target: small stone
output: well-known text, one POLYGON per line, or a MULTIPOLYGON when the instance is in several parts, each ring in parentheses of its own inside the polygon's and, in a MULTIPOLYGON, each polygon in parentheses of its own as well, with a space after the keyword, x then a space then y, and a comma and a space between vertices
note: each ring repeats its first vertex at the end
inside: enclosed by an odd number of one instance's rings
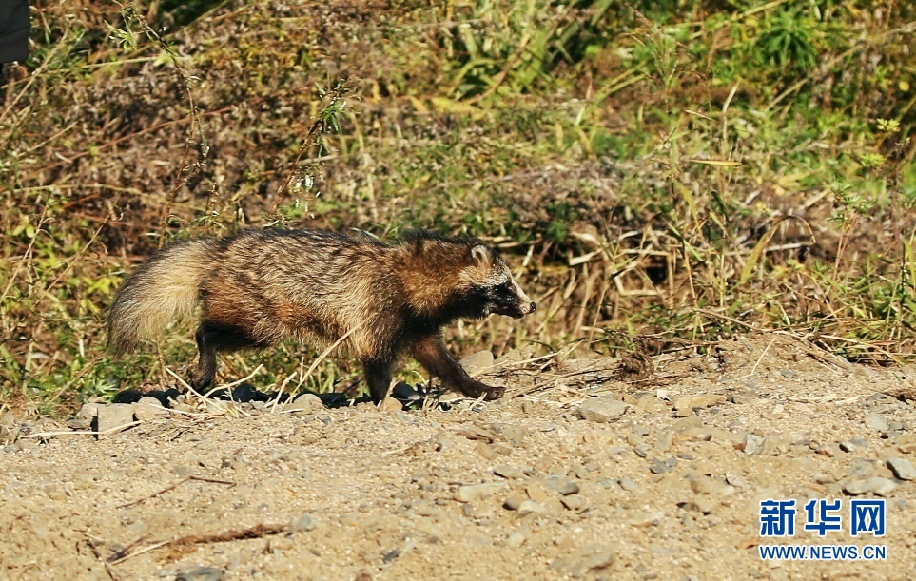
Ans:
POLYGON ((728 401, 735 404, 746 404, 751 402, 756 396, 753 391, 745 390, 746 391, 732 392, 728 397, 728 401))
POLYGON ((499 476, 506 478, 516 479, 521 478, 525 476, 523 472, 518 468, 507 465, 500 465, 494 468, 494 473, 499 476))
POLYGON ((478 371, 493 366, 495 359, 493 353, 488 350, 484 350, 471 355, 460 360, 459 363, 468 374, 473 374, 478 371))
POLYGON ((583 419, 599 423, 603 423, 619 419, 631 406, 626 403, 608 396, 602 396, 600 397, 590 398, 582 402, 577 409, 577 414, 583 419))
POLYGON ((397 399, 393 397, 386 397, 378 406, 381 411, 391 412, 395 412, 403 410, 403 404, 397 399))
POLYGON ((554 559, 549 566, 549 568, 562 574, 574 576, 580 576, 590 571, 595 570, 605 569, 613 565, 615 559, 614 554, 609 548, 598 545, 589 545, 568 555, 554 559))
POLYGON ((560 501, 567 510, 577 511, 581 511, 586 505, 584 498, 578 493, 560 497, 560 501))
POLYGON ((503 423, 494 423, 487 426, 490 430, 504 440, 507 444, 518 447, 523 445, 524 439, 528 434, 528 430, 523 427, 511 424, 503 423))
POLYGON ((887 432, 889 427, 887 418, 874 412, 871 412, 866 415, 865 424, 869 429, 882 433, 882 434, 887 432))
POLYGON ((760 455, 763 451, 765 443, 765 437, 748 434, 746 437, 744 447, 744 453, 747 455, 760 455))
POLYGON ((628 492, 637 493, 642 493, 642 488, 629 478, 628 477, 624 477, 618 480, 618 485, 624 490, 628 492))
POLYGON ((443 452, 456 449, 457 445, 457 441, 453 438, 446 435, 440 435, 437 440, 436 445, 436 451, 443 452))
POLYGON ((97 403, 84 403, 77 415, 77 417, 87 418, 91 419, 97 417, 100 405, 97 403))
POLYGON ((508 487, 505 482, 495 482, 491 483, 484 483, 472 485, 467 485, 459 487, 455 495, 456 500, 467 503, 489 496, 508 489, 508 487))
POLYGON ((522 503, 527 499, 523 495, 519 494, 512 494, 505 499, 502 506, 506 509, 513 511, 517 511, 522 503))
POLYGON ((224 575, 224 571, 220 569, 212 567, 198 567, 196 568, 178 571, 176 575, 176 581, 221 581, 224 575))
POLYGON ((875 476, 867 478, 853 480, 848 482, 843 486, 843 490, 848 494, 852 495, 875 494, 885 496, 896 488, 896 484, 891 479, 875 476))
POLYGON ((680 504, 678 505, 685 509, 706 514, 712 514, 720 504, 717 498, 713 496, 699 495, 694 497, 689 501, 680 504))
POLYGON ((659 452, 667 452, 671 448, 673 441, 673 433, 669 430, 662 430, 657 436, 654 443, 654 448, 659 452))
POLYGON ((633 448, 633 453, 642 458, 648 457, 650 450, 649 446, 645 444, 639 444, 633 448))
POLYGON ((669 464, 658 459, 652 459, 650 466, 650 471, 654 474, 664 474, 672 472, 672 468, 669 464))
POLYGON ((517 511, 520 515, 533 514, 544 514, 547 512, 542 505, 533 500, 528 499, 521 502, 518 507, 517 511))
POLYGON ((732 486, 743 489, 748 487, 748 483, 744 479, 737 475, 728 473, 726 475, 726 481, 732 486))
POLYGON ((523 532, 517 531, 510 534, 505 541, 507 546, 514 548, 520 547, 527 539, 527 537, 523 532))
POLYGON ((887 459, 887 466, 894 474, 898 478, 902 480, 912 480, 916 479, 916 469, 907 459, 896 457, 887 459))
MULTIPOLYGON (((78 417, 67 420, 66 424, 69 429, 76 431, 85 431, 90 429, 92 421, 91 418, 85 418, 78 417)), ((6 429, 5 425, 1 429, 6 429)))
POLYGON ((722 395, 705 395, 703 396, 685 397, 676 399, 673 404, 673 408, 675 412, 683 411, 692 412, 694 409, 707 408, 724 403, 727 399, 722 395))
POLYGON ((167 413, 158 399, 151 397, 143 397, 138 400, 135 405, 134 414, 137 420, 145 421, 167 413))
POLYGON ((631 428, 632 433, 637 436, 643 437, 648 436, 650 432, 648 428, 641 424, 633 424, 631 428))
POLYGON ((311 514, 304 514, 292 522, 289 528, 291 532, 308 532, 314 530, 317 525, 317 521, 311 514))
POLYGON ((544 479, 544 484, 547 488, 556 492, 561 495, 566 495, 578 493, 580 489, 578 483, 574 480, 567 477, 551 475, 544 479))
POLYGON ((710 477, 702 475, 691 479, 691 490, 696 494, 707 494, 721 496, 730 495, 734 493, 734 488, 710 477))
POLYGON ((850 453, 854 451, 856 447, 851 441, 847 440, 839 443, 839 447, 842 452, 850 453))
POLYGON ((482 441, 478 441, 475 446, 476 450, 480 455, 488 460, 493 460, 497 458, 498 454, 497 450, 493 446, 482 441))
POLYGON ((21 451, 32 451, 37 450, 39 446, 38 442, 32 439, 19 439, 14 445, 21 451))
POLYGON ((129 424, 133 422, 134 414, 134 404, 109 404, 98 408, 97 432, 101 433, 105 433, 110 430, 120 432, 116 428, 129 424))
POLYGON ((180 477, 188 477, 194 475, 196 469, 190 466, 180 464, 172 467, 170 471, 180 477))
POLYGON ((317 413, 324 410, 324 406, 321 398, 313 394, 307 393, 299 396, 292 402, 287 404, 283 409, 291 413, 307 415, 317 413))

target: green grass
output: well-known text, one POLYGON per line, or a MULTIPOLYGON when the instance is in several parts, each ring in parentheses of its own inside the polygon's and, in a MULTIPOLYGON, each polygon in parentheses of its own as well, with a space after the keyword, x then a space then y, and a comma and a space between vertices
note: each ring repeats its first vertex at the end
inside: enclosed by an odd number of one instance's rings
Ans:
MULTIPOLYGON (((190 329, 178 327, 145 353, 117 360, 105 353, 104 312, 127 271, 168 240, 226 233, 245 226, 359 227, 387 237, 414 225, 482 237, 502 247, 526 288, 543 306, 536 317, 516 323, 497 319, 449 329, 453 348, 463 353, 484 347, 500 352, 531 344, 544 351, 575 344, 608 353, 663 344, 669 339, 703 342, 752 331, 781 329, 855 360, 891 365, 916 353, 916 150, 913 146, 916 9, 889 4, 878 15, 853 3, 719 2, 500 1, 454 5, 405 0, 382 12, 356 12, 342 2, 292 2, 285 8, 242 0, 231 2, 162 3, 154 15, 113 4, 36 2, 29 77, 13 82, 0 109, 0 317, 0 394, 52 411, 162 377, 162 361, 179 371, 196 356, 190 329)), ((317 353, 307 346, 288 344, 264 353, 224 358, 225 377, 235 380, 266 364, 255 382, 265 388, 308 366, 317 353)), ((324 362, 302 387, 327 390, 357 374, 345 359, 324 362)))

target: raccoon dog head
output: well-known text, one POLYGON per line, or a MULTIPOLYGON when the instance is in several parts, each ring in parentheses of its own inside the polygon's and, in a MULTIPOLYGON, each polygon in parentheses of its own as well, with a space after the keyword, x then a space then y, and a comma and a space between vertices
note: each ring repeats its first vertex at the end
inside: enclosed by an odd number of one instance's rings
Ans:
POLYGON ((529 298, 519 286, 505 262, 484 244, 476 244, 470 250, 472 265, 462 272, 462 278, 473 285, 476 302, 475 309, 478 316, 482 318, 491 314, 506 315, 517 319, 534 312, 537 304, 529 298))

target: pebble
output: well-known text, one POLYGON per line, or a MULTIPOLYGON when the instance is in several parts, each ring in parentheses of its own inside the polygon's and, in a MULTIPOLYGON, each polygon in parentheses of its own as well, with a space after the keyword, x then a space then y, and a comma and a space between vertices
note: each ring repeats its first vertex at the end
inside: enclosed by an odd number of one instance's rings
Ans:
POLYGON ((633 424, 631 428, 632 433, 637 436, 642 436, 640 437, 648 436, 650 432, 648 428, 641 424, 633 424))
POLYGON ((568 495, 578 493, 580 489, 578 483, 574 480, 565 476, 550 475, 544 479, 544 484, 547 488, 556 492, 561 495, 568 495))
POLYGON ((758 455, 762 454, 765 444, 766 437, 761 436, 756 436, 752 434, 748 434, 746 437, 744 447, 744 453, 747 455, 758 455))
POLYGON ((628 477, 624 477, 618 480, 618 485, 624 490, 628 492, 637 493, 642 493, 642 488, 629 478, 628 477))
POLYGON ((519 494, 512 494, 505 499, 502 506, 506 509, 513 511, 517 511, 521 505, 526 499, 523 495, 519 494))
POLYGON ((224 571, 220 569, 212 567, 198 567, 196 568, 183 570, 176 573, 176 581, 221 581, 224 575, 224 571))
POLYGON ((851 495, 874 494, 885 496, 896 488, 896 484, 891 479, 875 476, 867 478, 851 480, 844 485, 843 489, 846 493, 851 495))
POLYGON ((506 423, 494 423, 487 426, 489 430, 497 435, 509 444, 518 447, 523 445, 524 439, 528 434, 528 430, 520 426, 506 423))
POLYGON ((722 496, 734 494, 734 488, 719 481, 704 475, 701 475, 691 479, 691 490, 696 494, 706 494, 722 496))
POLYGON ((456 492, 455 497, 457 501, 468 503, 497 493, 506 490, 508 487, 505 482, 494 482, 492 483, 485 483, 461 486, 456 492))
POLYGON ((888 421, 885 417, 874 412, 870 412, 866 415, 865 424, 869 429, 882 433, 887 433, 889 426, 888 421))
POLYGON ((32 439, 19 439, 14 445, 21 451, 28 451, 37 450, 39 446, 38 442, 32 439))
POLYGON ((473 354, 460 360, 459 363, 468 374, 472 374, 482 369, 490 367, 494 364, 495 360, 493 353, 487 349, 473 354))
POLYGON ((518 468, 507 465, 500 465, 494 468, 494 473, 499 476, 506 478, 510 478, 515 479, 522 478, 526 475, 518 468))
POLYGON ((519 531, 517 531, 510 534, 507 538, 505 542, 507 546, 515 548, 519 547, 527 540, 527 536, 523 533, 519 531))
POLYGON ((686 502, 678 503, 684 509, 711 515, 719 505, 719 502, 717 498, 713 496, 707 496, 697 496, 686 502))
POLYGON ((566 575, 579 576, 593 570, 605 569, 613 565, 615 558, 613 551, 605 546, 592 544, 582 548, 570 554, 553 560, 549 565, 550 569, 566 575))
POLYGON ((382 411, 393 411, 395 412, 403 410, 403 404, 397 399, 393 397, 387 397, 379 404, 378 408, 382 411))
POLYGON ((134 418, 134 408, 133 404, 112 404, 98 407, 98 414, 97 431, 100 433, 131 423, 134 418))
POLYGON ((673 442, 673 433, 669 430, 664 430, 659 433, 656 438, 654 444, 655 449, 660 452, 664 452, 668 451, 671 447, 673 442))
POLYGON ((912 480, 916 479, 916 469, 907 459, 896 457, 887 459, 887 466, 894 474, 898 478, 902 480, 912 480))
POLYGON ((583 497, 578 494, 570 494, 572 495, 561 496, 560 501, 564 507, 573 511, 580 511, 586 507, 586 503, 583 497))
POLYGON ((97 417, 100 405, 97 403, 84 403, 76 417, 87 418, 91 419, 97 417))
POLYGON ((308 532, 314 530, 317 525, 317 521, 311 514, 303 514, 302 516, 292 522, 290 526, 290 532, 308 532))
POLYGON ((289 412, 299 414, 299 413, 308 414, 317 413, 325 409, 321 398, 314 394, 306 393, 298 397, 292 402, 286 405, 284 409, 289 412))
POLYGON ((578 416, 583 419, 595 422, 602 423, 613 421, 619 419, 631 406, 626 403, 608 396, 599 396, 601 397, 590 398, 584 401, 578 406, 577 411, 578 416))
POLYGON ((677 417, 686 417, 692 413, 695 408, 707 408, 724 403, 727 399, 722 395, 702 395, 704 396, 685 397, 676 399, 673 404, 673 408, 677 417))
MULTIPOLYGON (((67 420, 66 424, 69 429, 76 431, 85 431, 90 429, 92 421, 91 418, 87 418, 75 417, 67 420)), ((6 427, 0 427, 0 436, 2 436, 2 431, 6 427)))
POLYGON ((650 471, 654 474, 664 474, 672 472, 672 468, 669 464, 658 459, 652 459, 650 467, 650 471))
POLYGON ((153 397, 144 397, 137 400, 134 410, 134 415, 137 420, 148 420, 167 413, 159 400, 153 397))
POLYGON ((734 487, 743 489, 748 487, 747 481, 737 475, 730 473, 726 473, 726 480, 730 485, 734 487))
POLYGON ((520 515, 533 514, 546 514, 546 509, 539 503, 533 500, 528 499, 522 501, 518 506, 517 510, 520 515))
POLYGON ((850 440, 846 440, 839 443, 840 450, 844 452, 849 453, 853 452, 857 446, 850 440))

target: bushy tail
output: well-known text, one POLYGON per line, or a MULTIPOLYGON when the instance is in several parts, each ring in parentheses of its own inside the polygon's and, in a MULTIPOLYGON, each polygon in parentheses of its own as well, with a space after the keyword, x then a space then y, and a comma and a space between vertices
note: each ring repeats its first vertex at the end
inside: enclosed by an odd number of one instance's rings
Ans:
POLYGON ((107 319, 108 347, 118 355, 134 350, 142 340, 153 338, 163 331, 169 321, 191 316, 199 297, 199 287, 206 273, 216 266, 217 252, 214 240, 201 239, 175 244, 166 248, 151 258, 129 277, 118 293, 109 311, 107 319))

